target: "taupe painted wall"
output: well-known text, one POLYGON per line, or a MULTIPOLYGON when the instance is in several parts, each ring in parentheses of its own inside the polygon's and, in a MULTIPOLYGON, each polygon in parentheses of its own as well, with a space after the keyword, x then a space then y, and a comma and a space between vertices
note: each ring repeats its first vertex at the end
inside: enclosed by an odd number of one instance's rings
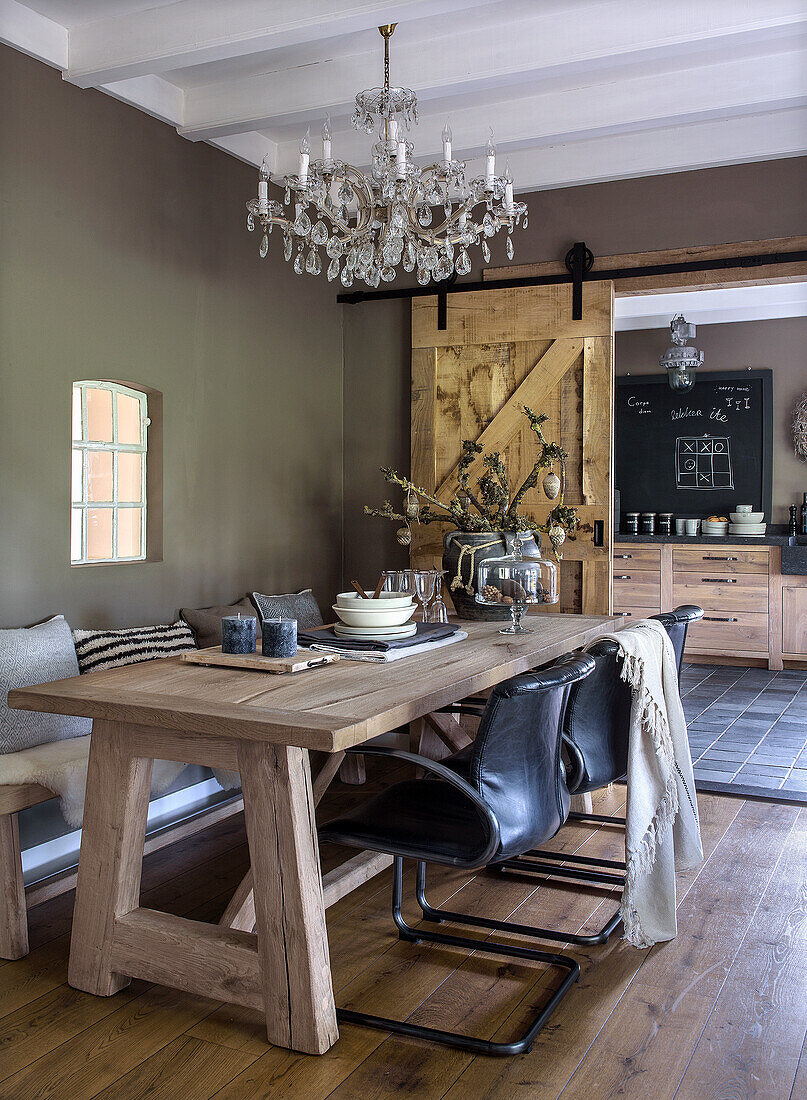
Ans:
MULTIPOLYGON (((583 239, 599 255, 794 235, 807 232, 807 158, 795 158, 556 190, 520 196, 530 204, 529 230, 515 233, 515 264, 562 258, 573 242, 583 239)), ((369 577, 384 564, 404 560, 389 524, 362 516, 360 503, 383 500, 386 486, 373 469, 383 464, 409 468, 409 302, 405 301, 345 306, 345 573, 369 577), (384 408, 384 416, 375 420, 364 415, 366 408, 384 408), (361 440, 353 449, 347 441, 361 440), (372 534, 381 527, 381 539, 372 534)), ((493 239, 491 266, 506 265, 504 240, 493 239)), ((478 265, 470 278, 480 278, 478 265)))
MULTIPOLYGON (((712 371, 772 368, 774 399, 773 430, 774 450, 773 513, 769 520, 776 523, 786 523, 788 519, 788 504, 802 502, 802 495, 807 489, 807 462, 796 457, 793 450, 791 429, 793 408, 798 396, 807 389, 807 318, 786 318, 772 320, 698 326, 696 344, 704 353, 704 369, 712 371)), ((669 329, 641 330, 618 333, 616 339, 616 374, 659 374, 658 357, 669 344, 669 329)), ((685 297, 681 303, 685 312, 685 297)))
POLYGON ((0 530, 0 627, 29 623, 61 610, 75 626, 129 625, 167 620, 179 606, 225 602, 254 586, 275 592, 311 585, 327 605, 341 578, 342 499, 342 312, 327 281, 294 276, 278 256, 259 260, 256 235, 246 233, 244 201, 255 191, 256 172, 222 152, 183 140, 170 127, 99 92, 76 89, 50 68, 2 46, 0 56, 0 530), (72 380, 94 377, 137 381, 162 392, 164 428, 164 554, 161 562, 70 568, 69 559, 70 398, 72 380))

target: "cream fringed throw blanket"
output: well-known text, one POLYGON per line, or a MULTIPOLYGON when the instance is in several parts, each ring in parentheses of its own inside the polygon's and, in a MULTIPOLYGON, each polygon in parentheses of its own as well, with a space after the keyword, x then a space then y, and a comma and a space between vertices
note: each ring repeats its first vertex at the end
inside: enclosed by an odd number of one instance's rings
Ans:
MULTIPOLYGON (((90 735, 43 744, 0 756, 0 784, 13 784, 37 783, 52 791, 60 800, 60 809, 68 825, 76 829, 82 825, 90 739, 90 735)), ((152 796, 162 794, 187 765, 179 762, 154 760, 152 776, 152 796)), ((215 777, 226 790, 239 784, 238 773, 218 771, 215 777)))
POLYGON ((623 658, 622 677, 632 688, 631 724, 627 768, 626 851, 626 881, 620 911, 624 926, 624 938, 635 947, 646 948, 677 935, 675 872, 696 866, 703 858, 690 750, 679 690, 675 652, 662 623, 646 620, 608 637, 618 644, 623 658))

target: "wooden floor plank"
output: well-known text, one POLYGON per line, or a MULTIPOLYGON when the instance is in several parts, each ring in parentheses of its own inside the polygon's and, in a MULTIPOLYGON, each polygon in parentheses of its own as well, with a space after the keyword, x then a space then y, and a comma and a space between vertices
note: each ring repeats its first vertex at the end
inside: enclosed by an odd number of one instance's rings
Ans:
POLYGON ((796 1075, 801 1048, 807 1029, 807 819, 807 810, 801 810, 798 822, 788 838, 781 857, 712 1012, 679 1088, 676 1100, 702 1100, 703 1096, 759 1097, 788 1097, 796 1075))
POLYGON ((685 934, 652 950, 600 1033, 589 1053, 566 1087, 564 1100, 587 1098, 595 1091, 627 1097, 647 1097, 648 1075, 655 1081, 654 1100, 673 1098, 693 1051, 777 863, 781 850, 799 812, 795 807, 746 802, 679 907, 678 919, 685 934))

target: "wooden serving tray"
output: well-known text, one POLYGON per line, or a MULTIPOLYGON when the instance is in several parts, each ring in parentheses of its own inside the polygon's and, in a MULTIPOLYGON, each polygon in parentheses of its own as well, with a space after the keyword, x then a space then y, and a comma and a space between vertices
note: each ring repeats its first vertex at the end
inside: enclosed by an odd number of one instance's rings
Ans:
POLYGON ((327 653, 315 654, 308 650, 298 649, 296 657, 288 658, 272 658, 264 656, 260 653, 242 654, 228 654, 222 652, 221 645, 201 650, 180 653, 180 659, 187 663, 255 670, 275 674, 294 673, 334 663, 339 660, 339 655, 327 653))

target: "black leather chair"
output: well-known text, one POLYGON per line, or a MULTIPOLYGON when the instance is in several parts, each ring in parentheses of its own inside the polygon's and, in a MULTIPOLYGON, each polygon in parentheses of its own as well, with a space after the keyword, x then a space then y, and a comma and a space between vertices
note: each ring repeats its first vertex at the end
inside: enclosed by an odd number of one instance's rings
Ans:
MULTIPOLYGON (((567 786, 571 794, 584 794, 624 779, 626 774, 630 723, 631 693, 629 686, 621 679, 617 644, 609 639, 591 644, 586 651, 595 661, 595 669, 591 675, 571 688, 564 719, 562 746, 567 786)), ((624 882, 625 861, 597 859, 587 856, 536 849, 520 857, 504 861, 497 869, 557 876, 611 886, 622 886, 624 882)), ((676 656, 679 680, 689 624, 703 617, 703 609, 694 605, 682 605, 672 611, 651 617, 662 623, 671 639, 676 656)), ((573 820, 594 822, 601 825, 624 827, 626 818, 572 811, 568 816, 573 820)), ((583 941, 591 944, 605 943, 619 924, 618 911, 600 930, 583 941)))
MULTIPOLYGON (((561 983, 521 1037, 506 1044, 354 1011, 338 1010, 339 1020, 430 1040, 479 1053, 505 1055, 526 1052, 579 973, 578 963, 568 956, 497 941, 466 938, 408 924, 402 914, 403 858, 417 860, 417 893, 424 900, 426 862, 473 869, 518 856, 553 836, 565 821, 570 803, 560 753, 561 730, 569 688, 594 671, 594 659, 577 653, 546 669, 521 675, 497 686, 489 697, 474 744, 439 763, 408 752, 377 746, 362 746, 348 751, 407 761, 424 769, 429 776, 395 783, 344 816, 326 824, 319 832, 322 841, 393 854, 393 915, 401 938, 412 942, 426 941, 502 956, 543 962, 566 971, 561 983)), ((518 932, 520 926, 457 913, 441 913, 433 919, 518 932)))

